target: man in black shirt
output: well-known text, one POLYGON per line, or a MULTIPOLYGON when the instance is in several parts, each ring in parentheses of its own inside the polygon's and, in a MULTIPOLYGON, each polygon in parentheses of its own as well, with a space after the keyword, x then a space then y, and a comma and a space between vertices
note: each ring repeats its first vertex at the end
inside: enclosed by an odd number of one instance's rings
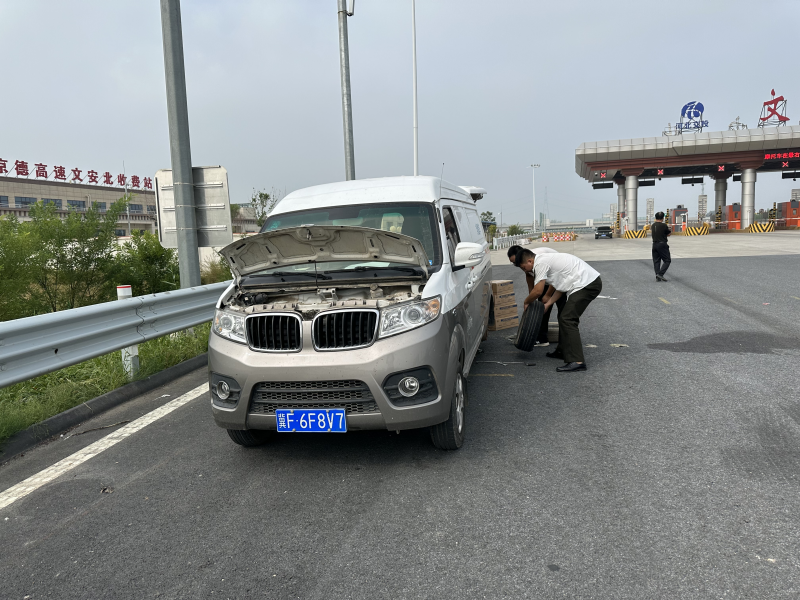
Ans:
POLYGON ((657 282, 666 282, 669 281, 663 277, 670 265, 671 261, 669 246, 667 241, 671 231, 670 227, 663 223, 664 215, 663 211, 655 214, 655 223, 651 226, 652 243, 652 255, 657 282))

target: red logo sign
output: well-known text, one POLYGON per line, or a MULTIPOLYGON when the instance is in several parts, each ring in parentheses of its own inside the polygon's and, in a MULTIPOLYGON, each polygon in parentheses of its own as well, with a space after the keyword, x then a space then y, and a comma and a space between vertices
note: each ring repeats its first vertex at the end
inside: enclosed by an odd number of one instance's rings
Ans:
POLYGON ((772 118, 777 118, 780 123, 788 122, 790 119, 783 115, 779 114, 778 110, 780 103, 784 102, 785 100, 783 96, 775 97, 775 92, 773 88, 770 93, 774 98, 770 101, 764 101, 763 106, 767 112, 766 116, 759 117, 761 121, 767 121, 772 118))

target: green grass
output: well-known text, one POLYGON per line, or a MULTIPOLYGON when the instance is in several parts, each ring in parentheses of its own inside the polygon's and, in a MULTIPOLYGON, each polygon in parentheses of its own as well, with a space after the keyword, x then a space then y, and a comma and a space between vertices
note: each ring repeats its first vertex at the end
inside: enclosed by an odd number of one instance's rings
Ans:
MULTIPOLYGON (((83 362, 0 390, 0 447, 13 434, 70 408, 129 383, 122 366, 121 353, 116 352, 83 362)), ((136 379, 141 379, 207 351, 210 323, 206 323, 189 330, 151 340, 139 345, 140 370, 136 379)))

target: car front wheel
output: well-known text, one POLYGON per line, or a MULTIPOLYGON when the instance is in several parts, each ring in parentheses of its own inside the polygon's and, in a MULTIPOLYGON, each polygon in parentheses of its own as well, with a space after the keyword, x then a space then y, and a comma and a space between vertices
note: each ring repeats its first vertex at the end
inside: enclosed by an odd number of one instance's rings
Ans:
POLYGON ((233 442, 244 447, 256 447, 265 444, 272 436, 274 432, 265 430, 234 430, 228 429, 227 432, 233 442))
POLYGON ((431 442, 438 448, 444 450, 457 450, 463 445, 465 431, 465 410, 467 402, 467 382, 463 374, 461 364, 459 366, 450 407, 450 412, 448 420, 430 428, 431 442))

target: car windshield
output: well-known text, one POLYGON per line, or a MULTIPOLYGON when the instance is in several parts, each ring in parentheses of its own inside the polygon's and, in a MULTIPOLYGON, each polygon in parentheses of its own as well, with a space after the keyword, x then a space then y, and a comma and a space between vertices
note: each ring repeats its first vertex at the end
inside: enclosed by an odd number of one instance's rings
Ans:
MULTIPOLYGON (((353 226, 370 228, 407 235, 420 241, 429 260, 430 265, 434 270, 441 265, 442 259, 438 235, 437 222, 432 204, 410 203, 394 203, 390 204, 359 204, 319 208, 269 216, 260 232, 265 232, 288 228, 313 225, 353 226)), ((394 263, 384 263, 357 261, 349 261, 342 269, 348 268, 353 269, 360 266, 390 266, 394 263)))

